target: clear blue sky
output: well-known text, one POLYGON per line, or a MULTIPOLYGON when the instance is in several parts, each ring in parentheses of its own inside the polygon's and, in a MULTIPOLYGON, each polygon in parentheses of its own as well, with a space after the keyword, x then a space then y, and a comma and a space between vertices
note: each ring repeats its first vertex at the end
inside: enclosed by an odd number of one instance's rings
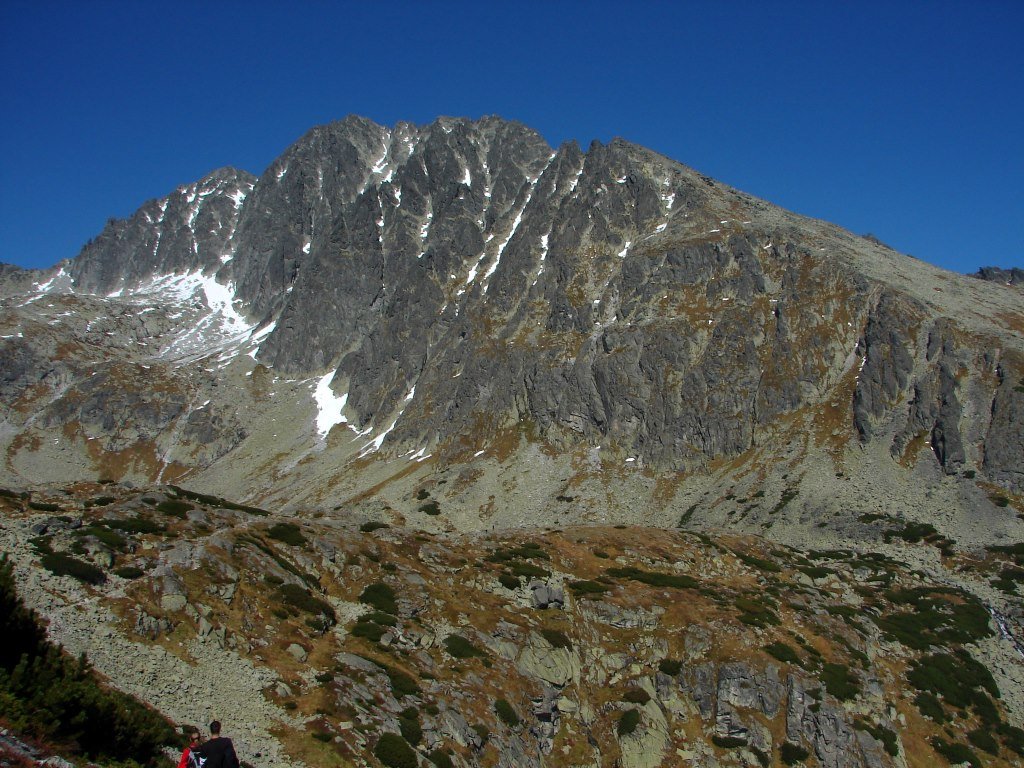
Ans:
POLYGON ((63 2, 4 0, 0 3, 0 261, 43 267, 75 255, 111 216, 126 217, 142 204, 223 165, 259 172, 310 127, 356 112, 388 126, 402 119, 425 124, 440 115, 498 115, 532 125, 551 143, 625 137, 779 205, 878 237, 899 250, 955 271, 972 272, 982 265, 1024 266, 1024 4, 1023 0, 940 2, 543 2, 209 2, 63 2))

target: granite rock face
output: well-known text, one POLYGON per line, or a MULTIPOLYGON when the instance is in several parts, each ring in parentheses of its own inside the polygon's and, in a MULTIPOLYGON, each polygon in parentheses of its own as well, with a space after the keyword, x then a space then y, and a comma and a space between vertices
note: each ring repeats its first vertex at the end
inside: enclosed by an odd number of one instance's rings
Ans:
MULTIPOLYGON (((301 382, 327 377, 318 398, 338 399, 339 419, 387 454, 425 453, 446 464, 492 443, 504 432, 524 429, 554 451, 596 447, 658 470, 690 473, 774 443, 794 419, 831 407, 845 411, 829 429, 864 446, 884 445, 895 461, 914 462, 923 444, 947 476, 969 469, 1011 489, 1020 489, 1023 327, 1016 288, 953 277, 895 253, 880 243, 787 213, 623 139, 551 148, 530 128, 493 117, 383 127, 363 118, 352 117, 308 131, 259 177, 224 168, 107 226, 77 257, 42 275, 7 269, 1 274, 13 331, 33 320, 45 334, 1 334, 3 407, 20 402, 10 428, 76 429, 79 424, 109 452, 148 440, 163 457, 173 451, 183 467, 205 469, 264 448, 244 449, 265 414, 275 380, 301 382), (142 377, 183 383, 157 387, 127 381, 109 368, 113 360, 168 367, 142 377), (260 365, 229 380, 249 355, 260 365)), ((283 456, 279 476, 299 458, 283 456)))

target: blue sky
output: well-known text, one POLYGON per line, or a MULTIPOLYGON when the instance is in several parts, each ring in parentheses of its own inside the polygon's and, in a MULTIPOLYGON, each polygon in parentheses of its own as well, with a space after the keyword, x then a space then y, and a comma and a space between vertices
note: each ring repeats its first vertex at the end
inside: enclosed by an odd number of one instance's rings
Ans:
POLYGON ((389 126, 402 119, 425 124, 440 115, 479 117, 491 113, 530 124, 552 144, 623 136, 778 205, 876 236, 901 251, 955 271, 970 272, 983 265, 1024 266, 1024 10, 1021 0, 1001 2, 629 2, 289 2, 64 2, 4 0, 0 4, 0 152, 0 260, 37 268, 74 256, 111 216, 126 217, 142 204, 223 165, 259 172, 310 127, 355 113, 389 126))

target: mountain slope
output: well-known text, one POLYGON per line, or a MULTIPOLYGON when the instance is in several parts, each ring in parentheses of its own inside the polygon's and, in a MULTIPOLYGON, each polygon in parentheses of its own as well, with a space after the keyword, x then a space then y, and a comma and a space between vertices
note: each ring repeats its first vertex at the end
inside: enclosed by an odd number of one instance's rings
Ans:
POLYGON ((892 513, 933 516, 923 490, 937 488, 955 526, 997 537, 1019 529, 1013 515, 988 500, 1024 491, 1024 315, 1020 289, 949 274, 827 224, 797 217, 626 141, 551 149, 529 128, 492 117, 386 128, 352 117, 311 130, 257 178, 226 168, 114 222, 78 256, 6 298, 0 317, 6 475, 15 482, 102 476, 150 481, 178 478, 227 494, 328 509, 346 500, 376 498, 392 508, 416 477, 452 478, 446 513, 461 527, 600 516, 673 524, 696 500, 743 494, 767 500, 744 511, 726 509, 704 521, 765 531, 777 502, 796 493, 803 503, 797 526, 844 508, 863 512, 862 488, 884 477, 892 513))

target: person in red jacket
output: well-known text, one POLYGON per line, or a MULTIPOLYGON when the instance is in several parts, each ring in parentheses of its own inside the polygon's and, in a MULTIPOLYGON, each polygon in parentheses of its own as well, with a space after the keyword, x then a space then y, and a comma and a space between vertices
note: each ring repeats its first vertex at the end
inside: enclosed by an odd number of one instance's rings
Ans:
POLYGON ((192 729, 189 735, 189 744, 185 747, 178 764, 177 768, 189 768, 189 758, 192 749, 195 749, 199 745, 201 737, 197 729, 192 729))

